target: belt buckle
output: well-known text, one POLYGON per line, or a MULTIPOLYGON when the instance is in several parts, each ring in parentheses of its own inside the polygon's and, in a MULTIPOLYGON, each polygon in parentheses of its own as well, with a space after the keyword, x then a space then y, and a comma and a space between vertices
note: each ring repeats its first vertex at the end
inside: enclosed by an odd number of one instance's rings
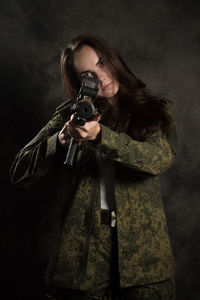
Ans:
POLYGON ((111 211, 111 224, 110 224, 112 228, 116 227, 117 217, 116 216, 116 212, 115 211, 111 211))

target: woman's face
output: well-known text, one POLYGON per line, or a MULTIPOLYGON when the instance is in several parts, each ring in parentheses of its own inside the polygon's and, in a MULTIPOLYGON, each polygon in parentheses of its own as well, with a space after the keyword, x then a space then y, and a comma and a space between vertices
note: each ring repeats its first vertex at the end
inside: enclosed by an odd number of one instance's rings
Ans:
POLYGON ((85 45, 78 51, 74 54, 74 65, 79 79, 83 78, 86 74, 91 73, 92 77, 93 76, 100 81, 98 88, 99 88, 98 93, 98 95, 104 97, 108 98, 109 102, 113 104, 114 104, 114 97, 117 93, 119 89, 119 83, 117 82, 104 62, 101 57, 99 57, 93 48, 89 46, 85 45))

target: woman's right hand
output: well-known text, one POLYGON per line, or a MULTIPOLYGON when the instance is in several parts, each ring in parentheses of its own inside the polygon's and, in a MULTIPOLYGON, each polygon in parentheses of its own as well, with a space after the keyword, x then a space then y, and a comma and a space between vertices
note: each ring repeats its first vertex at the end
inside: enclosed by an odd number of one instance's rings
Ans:
MULTIPOLYGON (((72 114, 70 120, 66 122, 61 130, 58 135, 58 139, 61 146, 66 147, 68 147, 71 139, 72 138, 72 135, 70 133, 70 124, 71 126, 76 124, 76 115, 74 114, 72 114)), ((74 136, 73 137, 74 139, 78 141, 78 139, 81 137, 78 135, 74 136)))
MULTIPOLYGON (((69 123, 71 121, 69 121, 67 122, 66 122, 61 130, 58 135, 58 140, 61 146, 66 147, 68 147, 70 142, 71 137, 69 133, 69 123)), ((72 120, 72 117, 71 118, 72 120)))

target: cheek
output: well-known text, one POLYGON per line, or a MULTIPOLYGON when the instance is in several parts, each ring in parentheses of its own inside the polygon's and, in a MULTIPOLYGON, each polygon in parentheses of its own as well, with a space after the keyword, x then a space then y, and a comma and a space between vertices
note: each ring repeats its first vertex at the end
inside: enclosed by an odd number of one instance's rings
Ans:
POLYGON ((114 78, 110 71, 108 71, 107 75, 109 79, 111 79, 113 82, 114 78))
POLYGON ((110 79, 114 77, 112 75, 108 68, 105 67, 103 71, 105 77, 110 79))
POLYGON ((118 93, 119 87, 119 82, 117 81, 115 81, 115 88, 118 93))

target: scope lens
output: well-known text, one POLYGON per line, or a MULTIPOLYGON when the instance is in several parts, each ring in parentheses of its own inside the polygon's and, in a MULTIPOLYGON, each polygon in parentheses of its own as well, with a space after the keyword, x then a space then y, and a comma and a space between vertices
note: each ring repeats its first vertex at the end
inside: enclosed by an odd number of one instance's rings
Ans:
POLYGON ((89 119, 90 118, 93 116, 93 111, 92 107, 90 103, 86 101, 83 101, 78 104, 77 112, 80 117, 83 118, 89 119))

